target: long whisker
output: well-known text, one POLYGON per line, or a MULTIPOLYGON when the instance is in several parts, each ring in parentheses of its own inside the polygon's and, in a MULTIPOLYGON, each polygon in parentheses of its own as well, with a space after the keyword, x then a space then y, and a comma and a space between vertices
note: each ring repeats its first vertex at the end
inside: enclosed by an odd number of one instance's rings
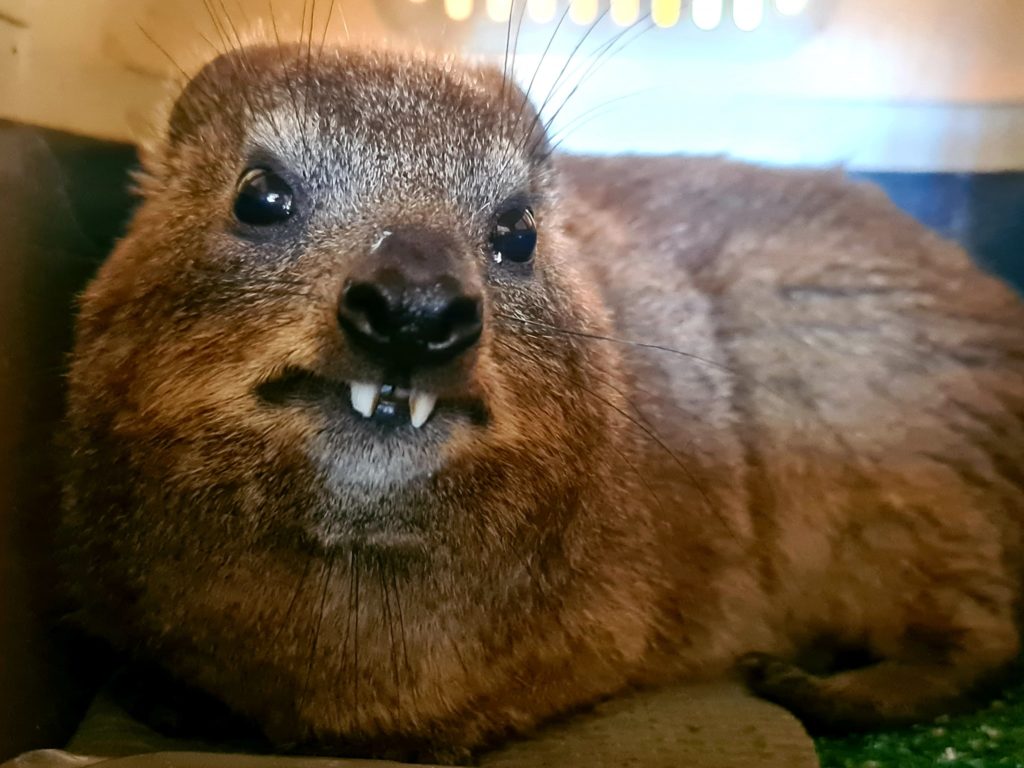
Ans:
MULTIPOLYGON (((707 490, 690 467, 667 444, 641 414, 637 417, 633 416, 614 402, 591 389, 575 378, 573 382, 573 387, 584 391, 613 409, 642 432, 663 450, 666 454, 680 469, 701 496, 706 505, 708 510, 717 516, 722 524, 729 527, 728 520, 721 512, 713 502, 707 490)), ((502 345, 514 353, 514 348, 502 341, 502 345)), ((622 396, 621 390, 616 390, 622 396)))
MULTIPOLYGON (((351 657, 349 653, 349 647, 350 637, 355 644, 352 625, 355 614, 354 610, 355 602, 355 575, 357 567, 355 550, 351 550, 349 556, 348 575, 349 591, 346 606, 346 624, 345 631, 342 641, 342 663, 340 667, 340 673, 343 678, 350 671, 349 666, 351 657)), ((343 690, 349 690, 350 686, 344 684, 350 681, 343 681, 343 690)))
POLYGON ((301 699, 305 700, 310 690, 310 685, 313 669, 316 663, 316 654, 321 633, 322 624, 329 594, 334 563, 334 555, 332 551, 325 568, 325 572, 317 616, 313 631, 313 635, 306 673, 302 689, 301 699))
MULTIPOLYGON (((622 399, 634 414, 639 426, 656 433, 655 428, 636 404, 629 398, 625 392, 605 377, 601 377, 592 372, 591 376, 599 379, 600 383, 616 392, 622 399)), ((701 491, 703 497, 707 502, 709 494, 697 481, 694 475, 684 468, 685 472, 693 484, 701 491)), ((684 450, 684 453, 692 448, 693 440, 691 439, 684 450)), ((618 452, 624 461, 628 461, 624 454, 618 452)), ((648 485, 648 489, 657 500, 656 495, 648 485)), ((678 457, 672 457, 678 463, 678 457)), ((721 521, 726 521, 719 515, 721 521)), ((660 508, 660 500, 658 502, 660 508)))
POLYGON ((276 647, 283 633, 298 602, 299 598, 303 595, 305 583, 311 568, 312 558, 306 557, 304 561, 303 569, 296 588, 283 616, 281 617, 279 625, 273 639, 270 644, 270 647, 276 647))
MULTIPOLYGON (((647 479, 627 455, 614 444, 610 443, 612 449, 627 466, 644 486, 660 510, 665 511, 660 498, 647 479)), ((604 377, 597 377, 592 370, 589 374, 595 378, 599 378, 600 383, 617 393, 636 416, 637 421, 653 432, 654 428, 646 418, 643 413, 621 389, 604 377)), ((607 401, 585 387, 578 376, 573 378, 574 386, 596 397, 607 404, 612 405, 607 401)), ((506 348, 514 353, 516 351, 509 345, 505 344, 506 348)))
POLYGON ((214 29, 224 48, 224 53, 230 52, 234 49, 219 16, 216 12, 211 0, 203 0, 204 7, 213 25, 214 29))
MULTIPOLYGON (((519 7, 519 17, 516 23, 516 29, 512 47, 511 60, 511 69, 507 76, 510 82, 515 82, 516 70, 516 58, 520 36, 527 6, 527 0, 520 0, 519 7)), ((512 0, 510 7, 510 23, 515 11, 515 0, 512 0)), ((505 106, 506 102, 501 102, 505 106)))
MULTIPOLYGON (((273 0, 267 0, 280 66, 285 79, 286 86, 293 109, 296 124, 301 124, 302 121, 293 83, 286 63, 284 58, 282 41, 273 5, 273 0)), ((304 129, 299 136, 308 159, 310 156, 310 150, 304 129)))
MULTIPOLYGON (((304 105, 303 122, 303 134, 307 129, 310 112, 310 99, 311 85, 313 80, 312 75, 312 53, 314 28, 317 0, 312 0, 311 4, 308 33, 306 47, 306 52, 305 83, 303 101, 304 105)), ((301 49, 301 37, 306 35, 304 28, 300 34, 300 51, 301 49)), ((305 23, 305 0, 304 1, 303 14, 303 23, 305 23)))
POLYGON ((381 557, 376 559, 375 566, 383 599, 383 619, 387 625, 390 648, 390 657, 392 666, 397 703, 397 708, 401 710, 401 696, 402 692, 395 632, 395 623, 391 608, 390 590, 385 572, 387 566, 381 557))
POLYGON ((136 26, 149 42, 153 44, 158 50, 174 67, 187 83, 189 76, 184 69, 179 63, 154 37, 140 22, 136 21, 136 26))
POLYGON ((500 99, 500 103, 504 105, 506 101, 506 94, 509 76, 508 68, 513 12, 511 4, 506 26, 504 53, 502 71, 502 86, 500 99))
POLYGON ((644 27, 639 26, 648 17, 642 17, 634 23, 617 34, 591 55, 589 62, 559 106, 544 124, 541 134, 545 135, 555 120, 583 84, 605 63, 610 60, 625 47, 655 26, 652 21, 644 27), (629 33, 640 27, 641 31, 631 39, 624 37, 629 33))
MULTIPOLYGON (((219 1, 227 25, 237 43, 237 50, 242 70, 255 79, 255 68, 246 52, 246 47, 226 5, 224 0, 219 1)), ((249 89, 242 87, 241 92, 242 97, 254 118, 259 114, 253 101, 249 89)), ((279 139, 283 139, 283 133, 275 118, 272 110, 265 110, 275 132, 279 139)))
MULTIPOLYGON (((453 654, 462 671, 464 680, 468 681, 470 678, 470 673, 469 668, 455 638, 450 632, 444 632, 443 637, 447 642, 449 648, 453 654)), ((441 593, 445 588, 440 582, 441 572, 432 568, 428 573, 428 578, 431 583, 430 585, 436 592, 441 593)))
POLYGON ((651 92, 654 88, 648 88, 625 94, 612 99, 607 100, 588 109, 575 117, 568 123, 559 129, 557 133, 548 137, 550 145, 540 159, 546 159, 555 153, 561 145, 571 134, 591 121, 608 113, 615 105, 625 100, 638 97, 651 92))
POLYGON ((552 97, 560 88, 562 79, 575 57, 589 37, 610 11, 610 5, 592 23, 574 46, 555 79, 545 99, 537 109, 533 120, 524 134, 525 137, 520 144, 520 148, 525 147, 540 120, 544 110, 552 97))
POLYGON ((570 335, 575 337, 607 342, 625 346, 636 347, 661 351, 694 360, 730 373, 737 373, 728 366, 708 358, 681 350, 659 344, 632 340, 583 331, 578 331, 566 329, 547 323, 501 313, 495 313, 495 318, 537 327, 556 333, 570 335))
POLYGON ((356 568, 354 576, 354 594, 355 602, 354 619, 355 623, 354 642, 354 710, 358 714, 359 708, 360 674, 361 671, 359 658, 360 642, 359 626, 360 616, 360 585, 361 565, 360 558, 356 557, 354 561, 356 568))
MULTIPOLYGON (((141 23, 136 22, 136 25, 140 31, 147 39, 172 65, 182 77, 182 83, 179 92, 179 97, 191 80, 189 75, 174 57, 169 53, 165 47, 160 44, 150 32, 143 27, 141 23)), ((197 85, 194 85, 206 99, 210 100, 210 94, 197 85)))
POLYGON ((401 596, 399 593, 398 578, 393 568, 391 574, 391 580, 398 620, 403 661, 406 672, 407 678, 410 682, 410 688, 414 704, 417 702, 416 681, 413 675, 413 671, 410 663, 406 638, 406 630, 402 606, 401 596))
MULTIPOLYGON (((322 60, 327 38, 329 33, 334 11, 337 4, 337 0, 330 0, 330 3, 325 24, 322 32, 318 56, 318 61, 322 60)), ((347 24, 345 20, 343 9, 339 9, 344 26, 347 33, 347 24)))
POLYGON ((229 35, 229 39, 232 43, 233 47, 236 43, 238 47, 234 50, 242 51, 244 47, 244 43, 241 38, 236 25, 228 10, 225 0, 217 0, 220 9, 225 21, 225 33, 229 35))
POLYGON ((558 32, 569 13, 571 7, 571 3, 567 3, 565 9, 561 15, 543 51, 519 106, 510 136, 514 136, 519 127, 525 108, 528 103, 534 85, 546 58, 557 36, 558 32))
MULTIPOLYGON (((582 331, 573 331, 541 322, 498 313, 497 318, 541 327, 550 332, 630 347, 656 350, 688 359, 729 374, 738 382, 751 384, 773 396, 777 401, 791 408, 796 405, 789 397, 770 385, 746 373, 714 360, 692 353, 662 345, 620 338, 582 331)), ((828 432, 837 446, 845 450, 851 455, 855 455, 849 443, 836 427, 817 408, 809 407, 807 403, 799 403, 802 414, 809 415, 812 420, 828 432)))

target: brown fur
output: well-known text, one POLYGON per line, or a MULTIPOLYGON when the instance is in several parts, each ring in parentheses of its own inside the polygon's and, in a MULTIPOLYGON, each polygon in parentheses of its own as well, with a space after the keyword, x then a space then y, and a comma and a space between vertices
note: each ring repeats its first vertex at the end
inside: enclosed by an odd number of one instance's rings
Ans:
POLYGON ((146 160, 141 204, 128 234, 82 297, 69 405, 71 456, 65 524, 69 570, 84 627, 159 663, 257 722, 278 746, 452 759, 628 686, 727 673, 740 659, 754 688, 823 727, 903 722, 945 710, 1016 656, 1024 489, 1024 306, 1008 289, 977 271, 964 253, 902 216, 876 191, 833 174, 765 170, 711 159, 551 159, 514 91, 492 71, 420 57, 346 50, 314 54, 264 47, 218 59, 194 81, 176 106, 165 140, 146 160), (268 403, 260 389, 296 369, 339 383, 382 376, 341 334, 334 318, 343 281, 362 261, 378 233, 394 223, 438 226, 462 245, 473 282, 485 292, 485 335, 473 353, 413 381, 441 393, 441 407, 425 430, 396 441, 355 420, 342 393, 311 404, 268 403), (273 152, 302 183, 302 222, 274 241, 246 242, 231 230, 233 183, 256 150, 273 152), (516 192, 530 195, 540 227, 533 267, 495 264, 484 248, 495 206, 516 192), (817 678, 788 663, 826 638, 879 659, 862 669, 817 678))

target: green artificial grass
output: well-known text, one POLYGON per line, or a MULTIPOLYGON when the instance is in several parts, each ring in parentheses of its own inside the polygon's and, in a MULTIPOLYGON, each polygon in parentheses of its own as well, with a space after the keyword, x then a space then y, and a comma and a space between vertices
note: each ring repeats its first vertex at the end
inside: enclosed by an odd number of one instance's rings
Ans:
POLYGON ((1012 682, 986 707, 973 713, 953 717, 943 716, 931 724, 896 730, 842 738, 822 738, 815 741, 823 768, 914 768, 942 766, 953 768, 1024 768, 1024 669, 1015 671, 1012 682))

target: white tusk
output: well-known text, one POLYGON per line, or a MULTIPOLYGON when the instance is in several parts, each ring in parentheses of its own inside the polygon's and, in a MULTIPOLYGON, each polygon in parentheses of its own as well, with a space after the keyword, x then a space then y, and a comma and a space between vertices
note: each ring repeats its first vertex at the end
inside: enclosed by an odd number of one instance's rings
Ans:
POLYGON ((366 418, 370 418, 373 414, 377 406, 380 389, 379 385, 369 383, 353 382, 350 385, 351 402, 353 409, 366 418))
POLYGON ((422 427, 430 417, 436 404, 437 396, 434 394, 423 392, 415 391, 411 394, 410 401, 410 412, 412 425, 416 428, 422 427))

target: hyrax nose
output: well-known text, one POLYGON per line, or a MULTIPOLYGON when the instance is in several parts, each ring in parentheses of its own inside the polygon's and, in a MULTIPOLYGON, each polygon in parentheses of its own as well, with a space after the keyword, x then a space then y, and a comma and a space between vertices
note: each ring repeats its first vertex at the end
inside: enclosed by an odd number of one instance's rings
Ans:
POLYGON ((351 341, 384 364, 393 367, 439 364, 450 360, 474 345, 482 334, 482 303, 480 297, 466 288, 465 281, 457 275, 456 245, 444 235, 423 230, 385 232, 370 253, 358 263, 344 285, 338 311, 339 324, 351 341))

